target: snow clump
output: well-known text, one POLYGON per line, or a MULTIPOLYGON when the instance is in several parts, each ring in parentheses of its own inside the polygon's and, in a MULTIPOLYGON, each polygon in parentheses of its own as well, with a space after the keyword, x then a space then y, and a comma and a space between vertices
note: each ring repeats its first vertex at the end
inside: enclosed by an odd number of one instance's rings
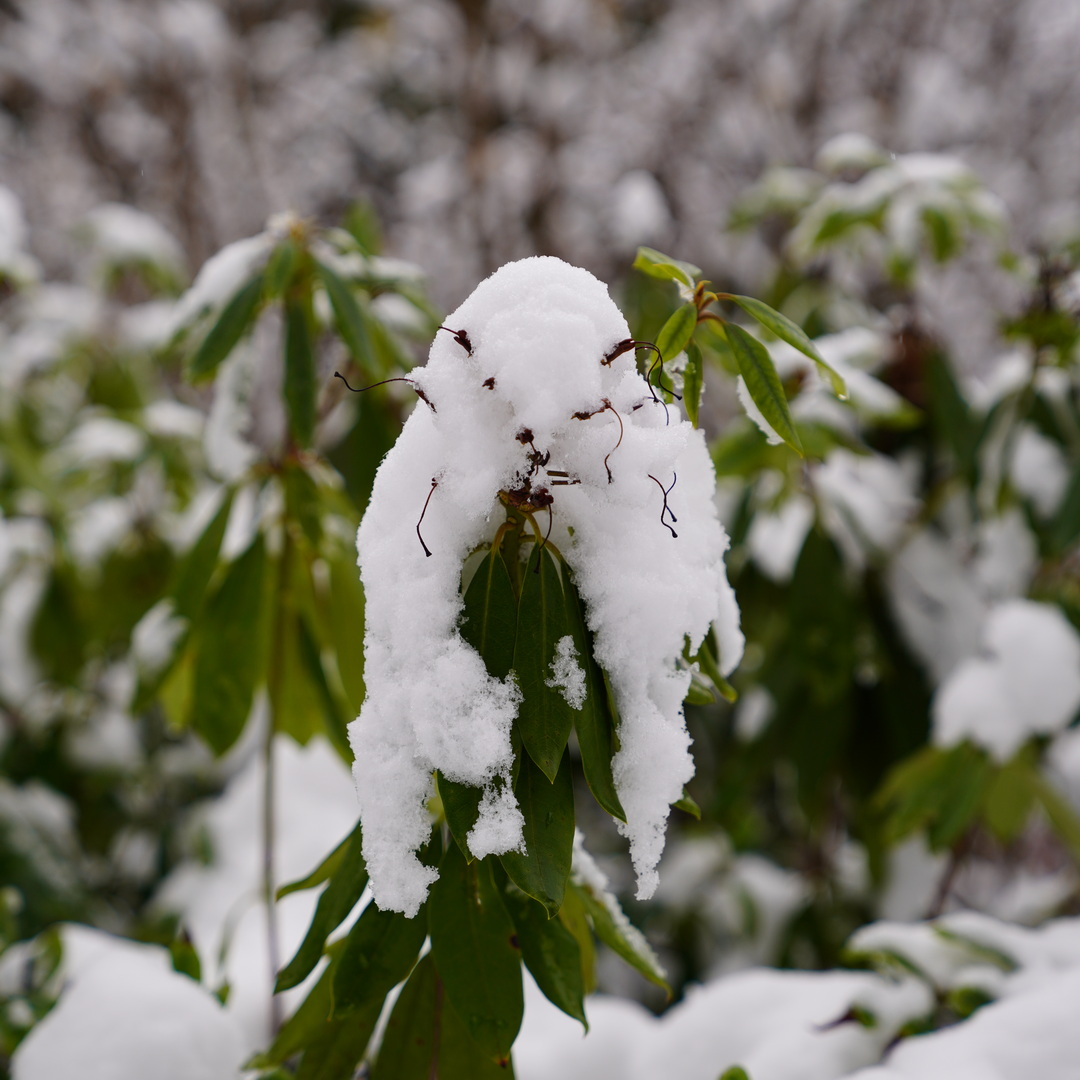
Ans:
POLYGON ((372 889, 378 906, 415 915, 437 873, 415 857, 432 827, 426 807, 435 768, 453 780, 486 789, 479 819, 468 841, 475 855, 522 849, 522 819, 508 783, 513 757, 510 734, 521 697, 513 672, 506 680, 490 677, 481 658, 459 633, 462 562, 491 538, 505 516, 499 497, 529 477, 553 496, 551 541, 564 555, 586 607, 597 659, 610 677, 621 719, 614 773, 642 899, 653 894, 668 811, 694 770, 682 710, 691 672, 679 662, 686 638, 695 650, 715 623, 725 672, 736 666, 741 648, 737 609, 722 563, 728 542, 713 505, 715 478, 703 435, 658 401, 637 369, 632 348, 606 360, 631 334, 600 280, 553 257, 535 257, 506 265, 478 286, 433 341, 427 365, 409 376, 423 397, 380 467, 358 538, 359 564, 366 595, 365 678, 369 695, 350 731, 372 889), (676 540, 662 520, 663 489, 675 483, 666 500, 678 520, 676 540), (533 454, 551 455, 532 471, 533 454), (572 482, 552 483, 557 470, 572 482))

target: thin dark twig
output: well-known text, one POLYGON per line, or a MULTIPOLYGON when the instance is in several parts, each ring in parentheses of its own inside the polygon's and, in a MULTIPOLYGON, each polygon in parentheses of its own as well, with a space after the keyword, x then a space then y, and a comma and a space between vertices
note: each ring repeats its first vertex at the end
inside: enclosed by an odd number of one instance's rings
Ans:
POLYGON ((383 380, 362 388, 353 388, 340 372, 335 371, 334 376, 340 379, 345 385, 348 390, 354 393, 361 393, 379 386, 398 381, 408 383, 420 399, 424 401, 433 412, 437 412, 435 406, 427 397, 424 391, 412 380, 406 377, 396 377, 383 380))
POLYGON ((613 480, 612 472, 608 464, 608 459, 620 447, 624 433, 624 426, 620 415, 614 408, 609 401, 605 401, 605 408, 613 413, 618 421, 620 432, 618 440, 616 444, 608 454, 604 457, 604 463, 607 474, 609 485, 613 480))
POLYGON ((428 548, 420 532, 420 526, 426 514, 427 509, 434 491, 438 485, 437 479, 433 478, 431 482, 431 488, 425 501, 421 515, 416 526, 416 532, 424 551, 426 557, 431 557, 432 553, 428 548))
POLYGON ((667 488, 652 474, 647 474, 649 478, 653 480, 661 490, 663 498, 663 505, 660 517, 661 524, 670 531, 673 538, 678 538, 678 534, 671 525, 669 525, 665 519, 665 514, 669 515, 673 521, 678 521, 668 505, 667 499, 668 495, 674 486, 677 479, 673 481, 671 486, 667 488))
POLYGON ((454 330, 448 327, 440 325, 437 329, 450 333, 456 342, 463 347, 470 356, 474 353, 470 338, 465 330, 454 330))

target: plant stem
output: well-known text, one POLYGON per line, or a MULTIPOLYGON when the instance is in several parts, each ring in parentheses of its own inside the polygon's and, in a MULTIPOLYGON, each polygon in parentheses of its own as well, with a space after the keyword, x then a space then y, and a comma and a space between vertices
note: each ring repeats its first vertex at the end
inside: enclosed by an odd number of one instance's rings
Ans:
MULTIPOLYGON (((272 982, 280 968, 281 962, 275 904, 274 852, 275 848, 275 778, 273 744, 279 718, 281 680, 285 656, 286 613, 289 609, 288 596, 290 586, 289 577, 292 549, 290 524, 287 515, 282 524, 283 542, 280 558, 269 669, 267 675, 268 709, 269 714, 263 751, 264 781, 262 812, 262 893, 266 910, 267 950, 272 982)), ((282 1023, 281 1002, 273 993, 270 1000, 270 1021, 272 1034, 277 1032, 282 1023)))

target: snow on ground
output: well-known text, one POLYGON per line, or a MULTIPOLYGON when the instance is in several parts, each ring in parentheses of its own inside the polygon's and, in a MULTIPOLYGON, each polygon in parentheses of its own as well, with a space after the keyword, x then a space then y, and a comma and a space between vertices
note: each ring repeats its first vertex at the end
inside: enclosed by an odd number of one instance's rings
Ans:
POLYGON ((367 861, 377 903, 414 915, 436 873, 414 857, 430 830, 425 803, 436 767, 454 780, 488 788, 470 844, 476 854, 514 850, 521 844, 521 817, 507 784, 493 797, 512 765, 510 731, 521 694, 514 679, 492 679, 479 655, 459 634, 461 562, 479 545, 491 539, 503 516, 497 494, 530 483, 554 496, 552 540, 571 565, 595 635, 597 658, 611 678, 621 717, 619 751, 613 764, 642 899, 652 894, 668 811, 693 771, 681 705, 691 676, 677 665, 687 636, 694 649, 715 622, 727 671, 739 660, 737 619, 722 560, 728 542, 713 507, 714 476, 703 435, 657 400, 636 368, 632 349, 605 360, 630 333, 604 285, 587 272, 547 256, 508 264, 484 281, 445 324, 452 332, 436 335, 427 365, 409 376, 424 396, 381 466, 357 542, 366 599, 366 701, 351 731, 367 861), (664 498, 679 521, 676 539, 663 519, 664 498), (559 484, 558 470, 580 483, 559 484), (424 505, 422 544, 416 533, 424 505))
POLYGON ((66 987, 55 1008, 35 1027, 13 1055, 12 1080, 56 1080, 75 1076, 86 1080, 234 1080, 249 1050, 234 1018, 197 982, 172 970, 166 949, 142 945, 85 927, 70 925, 62 928, 64 963, 61 975, 66 987))

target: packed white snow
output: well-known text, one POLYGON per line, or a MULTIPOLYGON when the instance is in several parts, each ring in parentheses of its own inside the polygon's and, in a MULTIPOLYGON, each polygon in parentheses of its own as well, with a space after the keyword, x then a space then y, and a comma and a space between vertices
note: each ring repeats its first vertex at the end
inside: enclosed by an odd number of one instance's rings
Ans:
MULTIPOLYGON (((715 622, 725 671, 736 665, 741 647, 736 606, 722 566, 727 540, 714 508, 714 473, 702 433, 658 402, 637 369, 632 349, 605 364, 605 356, 630 336, 626 322, 597 278, 556 258, 537 257, 506 265, 483 282, 445 324, 452 332, 437 333, 427 365, 409 376, 424 395, 377 474, 371 501, 358 535, 359 563, 367 601, 365 653, 368 696, 350 731, 372 889, 379 906, 415 914, 436 874, 414 855, 431 830, 426 804, 434 768, 457 781, 496 790, 512 766, 510 732, 521 697, 515 678, 495 679, 459 633, 461 565, 470 552, 491 539, 505 515, 497 493, 516 489, 530 470, 530 454, 550 455, 531 475, 532 490, 547 488, 554 500, 551 539, 572 568, 595 638, 596 658, 610 676, 621 719, 614 771, 642 899, 654 891, 668 809, 694 771, 681 707, 691 674, 679 661, 687 637, 695 650, 715 622), (662 517, 664 497, 678 521, 676 540, 662 517), (428 558, 416 532, 426 502, 421 531, 428 558)), ((478 833, 502 838, 492 851, 514 850, 521 843, 521 816, 511 797, 483 802, 478 833)))
POLYGON ((583 708, 586 698, 586 688, 585 673, 578 661, 573 635, 564 635, 556 644, 556 653, 551 665, 551 677, 546 681, 548 686, 558 689, 569 705, 577 711, 583 708))

